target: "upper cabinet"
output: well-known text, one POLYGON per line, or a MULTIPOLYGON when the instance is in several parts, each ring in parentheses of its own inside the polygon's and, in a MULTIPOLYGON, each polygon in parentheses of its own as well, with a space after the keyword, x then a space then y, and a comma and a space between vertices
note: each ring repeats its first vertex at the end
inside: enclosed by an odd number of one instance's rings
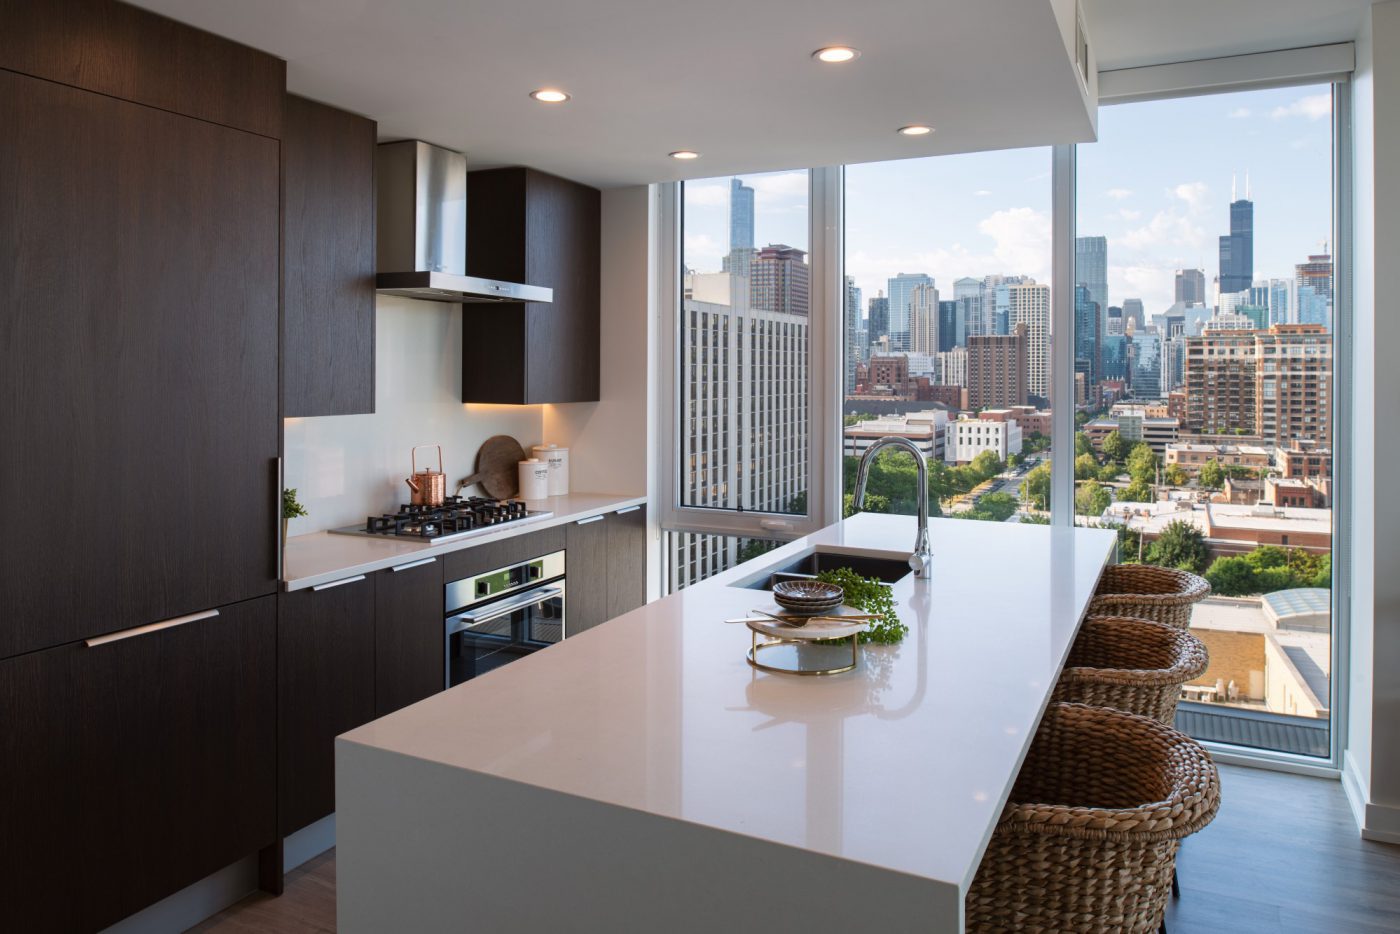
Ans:
POLYGON ((599 400, 600 268, 600 191, 526 167, 476 171, 468 174, 467 220, 467 271, 470 275, 553 288, 553 303, 480 304, 464 308, 463 337, 463 402, 529 404, 599 400))
POLYGON ((290 417, 373 413, 374 409, 375 237, 374 167, 377 127, 374 121, 304 98, 287 94, 284 107, 283 172, 283 333, 282 338, 283 414, 290 417))

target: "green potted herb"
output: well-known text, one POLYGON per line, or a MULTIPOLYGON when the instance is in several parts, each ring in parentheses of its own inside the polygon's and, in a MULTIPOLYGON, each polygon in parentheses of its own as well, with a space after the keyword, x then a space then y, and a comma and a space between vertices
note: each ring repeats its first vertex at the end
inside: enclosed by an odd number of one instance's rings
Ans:
POLYGON ((818 580, 843 587, 844 595, 844 604, 877 617, 859 636, 860 643, 895 644, 901 642, 909 628, 900 621, 894 610, 891 588, 876 578, 864 578, 847 566, 835 570, 822 572, 817 575, 818 580))
POLYGON ((297 488, 285 488, 282 492, 282 545, 285 550, 288 534, 289 521, 294 518, 307 516, 308 514, 305 508, 297 499, 297 488))

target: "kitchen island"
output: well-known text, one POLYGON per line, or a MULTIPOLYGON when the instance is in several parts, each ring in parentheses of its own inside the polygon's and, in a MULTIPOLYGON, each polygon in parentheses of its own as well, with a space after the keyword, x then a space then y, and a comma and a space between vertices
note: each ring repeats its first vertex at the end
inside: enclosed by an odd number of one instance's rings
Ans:
POLYGON ((962 929, 963 900, 1104 566, 1116 546, 1113 532, 940 519, 932 522, 933 573, 925 581, 907 575, 892 586, 897 611, 911 631, 897 647, 864 646, 856 670, 824 678, 758 672, 746 663, 749 629, 723 622, 767 603, 768 594, 748 587, 810 550, 903 558, 914 539, 913 518, 864 514, 843 521, 527 658, 352 731, 337 739, 338 919, 342 931, 765 931, 962 929))

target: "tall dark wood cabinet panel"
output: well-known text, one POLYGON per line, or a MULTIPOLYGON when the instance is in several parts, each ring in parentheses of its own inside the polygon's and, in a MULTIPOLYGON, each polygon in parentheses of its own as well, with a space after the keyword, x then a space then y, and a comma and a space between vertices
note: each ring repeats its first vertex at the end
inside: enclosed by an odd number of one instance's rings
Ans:
POLYGON ((362 576, 315 589, 283 593, 278 599, 278 730, 279 768, 278 820, 283 837, 334 811, 334 737, 375 718, 375 600, 373 579, 362 576))
POLYGON ((463 401, 528 404, 599 400, 601 192, 593 188, 528 168, 505 168, 468 173, 467 270, 468 274, 553 288, 553 302, 464 306, 463 401))
POLYGON ((269 596, 219 608, 218 615, 93 646, 77 642, 0 661, 0 899, 3 928, 19 932, 98 930, 273 842, 276 836, 276 598, 269 596))
POLYGON ((241 600, 275 590, 277 413, 279 153, 276 140, 34 78, 0 70, 0 189, 8 200, 0 214, 0 373, 6 374, 0 405, 0 489, 42 490, 42 515, 0 543, 1 658, 241 600))
POLYGON ((608 559, 607 620, 646 604, 646 565, 647 551, 645 506, 635 506, 614 511, 607 518, 608 537, 607 546, 608 559))
POLYGON ((376 716, 384 716, 445 689, 445 651, 443 562, 434 557, 379 571, 375 574, 376 692, 376 716))
POLYGON ((374 121, 304 98, 287 94, 284 110, 283 161, 284 182, 283 245, 283 414, 290 417, 373 413, 374 409, 375 295, 375 221, 374 166, 377 126, 374 121))
POLYGON ((22 73, 274 138, 280 136, 282 96, 285 88, 285 62, 275 57, 131 5, 110 0, 0 0, 0 68, 22 73))
POLYGON ((572 636, 608 620, 608 531, 606 515, 599 515, 572 522, 566 526, 566 573, 567 577, 566 636, 572 636))

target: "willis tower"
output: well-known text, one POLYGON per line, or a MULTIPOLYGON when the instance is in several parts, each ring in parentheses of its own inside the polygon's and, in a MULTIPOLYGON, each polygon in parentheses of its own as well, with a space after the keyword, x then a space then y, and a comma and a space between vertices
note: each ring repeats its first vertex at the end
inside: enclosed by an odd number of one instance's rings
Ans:
POLYGON ((1249 198, 1249 186, 1247 174, 1245 198, 1236 200, 1232 181, 1232 200, 1230 206, 1230 234, 1219 238, 1219 292, 1224 295, 1248 290, 1253 283, 1253 203, 1249 198))

